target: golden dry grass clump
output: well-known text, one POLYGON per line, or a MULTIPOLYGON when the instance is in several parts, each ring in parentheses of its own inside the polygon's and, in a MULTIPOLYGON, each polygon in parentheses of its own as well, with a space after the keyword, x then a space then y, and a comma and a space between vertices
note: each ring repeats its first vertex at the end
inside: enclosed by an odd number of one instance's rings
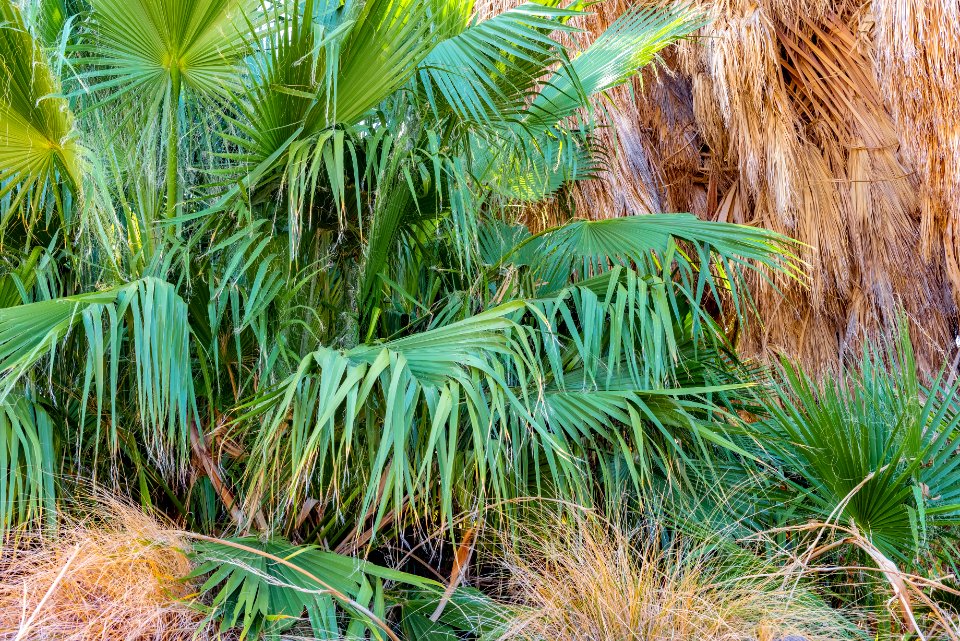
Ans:
POLYGON ((508 592, 521 603, 501 641, 665 641, 678 639, 704 641, 772 641, 799 636, 810 641, 851 639, 852 625, 805 589, 796 589, 796 579, 768 572, 749 562, 737 564, 710 551, 708 545, 676 543, 661 548, 657 532, 631 533, 584 516, 567 523, 558 519, 550 526, 524 531, 521 536, 512 535, 504 553, 508 592))
POLYGON ((99 509, 96 515, 87 519, 63 522, 56 536, 44 537, 35 533, 14 532, 5 543, 0 566, 0 639, 17 641, 55 639, 59 641, 173 641, 214 638, 207 631, 202 615, 186 602, 192 587, 180 580, 190 572, 190 563, 181 551, 183 543, 173 530, 136 508, 112 501, 99 509))

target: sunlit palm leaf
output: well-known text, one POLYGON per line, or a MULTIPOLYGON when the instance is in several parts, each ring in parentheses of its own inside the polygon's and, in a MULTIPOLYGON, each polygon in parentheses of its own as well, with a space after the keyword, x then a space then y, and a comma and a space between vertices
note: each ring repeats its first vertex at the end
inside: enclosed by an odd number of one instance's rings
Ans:
MULTIPOLYGON (((772 269, 799 279, 802 273, 800 264, 790 251, 791 242, 787 238, 764 229, 703 221, 690 214, 658 214, 651 216, 632 216, 596 221, 579 221, 559 231, 556 236, 547 240, 553 249, 552 256, 573 256, 573 266, 580 278, 603 272, 608 264, 632 264, 644 276, 660 276, 664 281, 674 279, 680 283, 678 290, 697 309, 702 304, 704 295, 712 296, 717 304, 722 304, 722 293, 729 293, 737 313, 743 321, 752 309, 752 301, 745 279, 745 272, 772 269)), ((668 295, 673 299, 675 290, 668 288, 668 295)))
POLYGON ((544 70, 560 60, 560 46, 550 35, 553 31, 568 32, 576 29, 565 23, 567 19, 577 16, 581 12, 538 4, 527 3, 469 27, 461 33, 435 46, 421 63, 418 80, 436 114, 441 115, 440 105, 447 105, 461 120, 488 123, 517 117, 526 105, 524 101, 544 70))
POLYGON ((72 115, 64 98, 58 96, 59 84, 46 62, 47 58, 28 31, 16 6, 11 0, 3 0, 0 4, 0 122, 0 197, 12 194, 13 200, 0 217, 4 224, 12 215, 21 212, 28 227, 33 225, 48 203, 63 209, 64 187, 76 196, 81 179, 80 152, 76 141, 72 115))
POLYGON ((326 85, 323 89, 330 114, 327 121, 350 123, 406 83, 436 42, 443 40, 461 30, 472 5, 468 0, 455 0, 448 2, 437 0, 367 0, 359 11, 354 25, 340 47, 335 83, 326 85))
POLYGON ((245 128, 252 141, 235 141, 250 152, 251 158, 261 162, 282 151, 291 141, 291 134, 308 137, 336 124, 350 125, 407 81, 431 48, 433 38, 443 38, 456 29, 457 13, 451 7, 467 8, 468 3, 415 2, 411 0, 371 0, 367 2, 349 1, 343 6, 332 0, 307 0, 301 15, 297 3, 277 3, 272 10, 272 28, 262 49, 254 60, 255 68, 246 117, 250 124, 245 128), (445 24, 430 21, 433 14, 444 16, 445 24))
POLYGON ((317 639, 364 638, 368 630, 374 638, 385 638, 382 627, 386 617, 383 586, 384 580, 422 589, 432 588, 439 592, 439 585, 432 581, 372 564, 355 558, 324 551, 309 545, 295 546, 282 539, 273 539, 265 542, 253 537, 239 539, 199 541, 194 544, 192 553, 196 566, 191 577, 206 577, 202 591, 213 595, 211 615, 221 619, 221 629, 240 627, 242 638, 273 638, 305 619, 317 639))
MULTIPOLYGON (((509 387, 497 357, 520 358, 506 333, 517 325, 507 318, 523 307, 513 303, 446 326, 379 345, 361 346, 345 352, 323 349, 304 358, 297 372, 272 393, 256 400, 252 408, 257 414, 268 410, 270 417, 257 439, 258 465, 248 471, 255 495, 279 490, 283 511, 304 498, 302 493, 323 476, 328 483, 350 470, 353 456, 371 477, 364 495, 364 510, 376 500, 378 483, 383 479, 388 492, 378 506, 381 517, 390 504, 399 509, 405 496, 411 496, 419 483, 417 467, 421 460, 431 465, 439 434, 449 426, 455 433, 460 411, 451 412, 461 401, 471 408, 473 428, 483 433, 489 420, 506 420, 506 411, 525 415, 524 405, 509 387), (433 436, 413 431, 413 416, 423 408, 433 425, 433 436), (365 460, 367 452, 355 450, 354 438, 370 437, 371 459, 365 460), (264 479, 284 480, 281 487, 262 487, 264 479), (414 459, 408 459, 414 441, 423 447, 414 459)), ((454 479, 445 478, 448 487, 454 479)))
POLYGON ((251 0, 92 0, 94 41, 78 49, 90 54, 83 62, 95 68, 82 74, 81 78, 92 82, 89 91, 107 93, 110 101, 133 91, 136 102, 146 105, 158 103, 168 92, 172 76, 176 73, 186 88, 202 95, 221 95, 234 91, 238 81, 238 59, 245 51, 246 26, 257 4, 251 0))
POLYGON ((596 159, 592 158, 587 139, 579 132, 558 125, 582 108, 590 110, 594 97, 625 82, 651 61, 659 51, 696 30, 701 21, 692 10, 684 8, 668 10, 646 8, 636 5, 610 26, 584 51, 559 67, 543 86, 516 123, 489 138, 478 138, 473 141, 474 172, 507 196, 531 201, 550 196, 566 182, 589 177, 597 167, 596 159))
POLYGON ((544 88, 532 103, 528 123, 532 126, 543 125, 550 126, 584 106, 588 97, 624 83, 635 74, 637 70, 651 62, 659 51, 696 30, 704 20, 690 8, 663 9, 647 7, 637 4, 611 25, 583 52, 572 60, 569 66, 561 67, 545 84, 544 88))

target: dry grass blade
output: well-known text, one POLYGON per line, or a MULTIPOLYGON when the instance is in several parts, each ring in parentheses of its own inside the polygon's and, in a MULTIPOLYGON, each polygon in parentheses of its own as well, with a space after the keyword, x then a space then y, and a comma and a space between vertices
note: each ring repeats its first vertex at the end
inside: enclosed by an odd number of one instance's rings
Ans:
POLYGON ((801 576, 820 573, 863 572, 877 572, 889 584, 892 595, 890 602, 896 602, 907 628, 913 631, 919 639, 936 638, 948 638, 954 641, 960 640, 960 630, 954 622, 955 616, 929 595, 927 591, 938 591, 960 597, 960 592, 944 580, 956 577, 930 578, 901 571, 897 565, 871 542, 855 525, 845 526, 827 522, 812 522, 801 525, 779 528, 765 532, 761 536, 787 532, 795 534, 815 534, 814 540, 802 557, 785 566, 783 573, 785 577, 795 579, 801 576), (856 565, 822 566, 813 565, 814 561, 839 548, 845 547, 858 548, 874 563, 874 568, 856 565), (916 611, 916 601, 920 602, 930 614, 931 629, 925 632, 916 611), (938 636, 938 632, 946 636, 938 636))

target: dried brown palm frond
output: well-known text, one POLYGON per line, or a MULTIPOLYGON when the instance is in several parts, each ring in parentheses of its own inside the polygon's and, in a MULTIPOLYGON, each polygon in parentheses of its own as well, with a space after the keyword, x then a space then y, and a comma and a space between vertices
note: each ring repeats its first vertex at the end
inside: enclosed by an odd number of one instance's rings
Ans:
MULTIPOLYGON (((777 29, 773 47, 777 58, 768 87, 769 93, 782 93, 778 118, 790 119, 791 127, 779 127, 767 142, 753 139, 745 146, 767 160, 786 157, 784 172, 766 170, 766 181, 751 192, 754 216, 764 225, 795 236, 808 245, 805 257, 812 269, 810 291, 791 288, 785 305, 774 291, 759 291, 762 316, 768 321, 765 331, 753 333, 753 347, 789 351, 813 366, 832 365, 865 337, 877 336, 893 325, 895 309, 902 305, 926 333, 926 357, 931 365, 943 357, 936 353, 949 345, 953 303, 945 286, 941 257, 924 262, 917 256, 920 229, 917 179, 899 155, 895 125, 885 108, 868 58, 868 41, 835 13, 798 15, 788 22, 770 19, 777 29), (788 192, 793 209, 780 207, 778 194, 788 192)), ((741 155, 739 177, 753 171, 741 155)), ((731 136, 742 128, 729 119, 726 128, 731 136)), ((722 99, 713 105, 722 110, 722 99)))
MULTIPOLYGON (((579 216, 602 217, 649 211, 690 211, 704 218, 764 226, 793 236, 807 245, 803 258, 810 264, 809 288, 782 279, 773 286, 758 279, 754 287, 763 324, 755 323, 744 336, 743 348, 759 355, 784 350, 814 369, 833 368, 866 338, 885 335, 892 326, 896 308, 903 307, 916 326, 920 365, 933 368, 955 349, 960 268, 951 220, 960 222, 960 6, 951 0, 924 3, 890 0, 696 0, 711 20, 695 40, 666 51, 662 68, 646 72, 638 83, 613 91, 603 146, 613 158, 606 172, 556 199, 554 208, 574 208, 579 216)), ((586 43, 629 6, 650 0, 610 0, 591 7, 593 15, 580 21, 586 43)), ((490 14, 518 3, 513 0, 479 0, 478 11, 490 14)))
POLYGON ((0 563, 0 639, 16 640, 99 641, 125 640, 162 641, 200 641, 217 638, 216 629, 205 622, 203 614, 189 605, 190 584, 181 579, 191 571, 190 563, 181 550, 186 546, 176 532, 140 510, 122 503, 105 501, 92 517, 82 520, 64 520, 55 537, 45 537, 33 532, 13 532, 4 543, 0 563))
POLYGON ((937 254, 943 247, 947 257, 947 272, 956 291, 960 291, 960 256, 957 245, 960 240, 960 4, 952 0, 932 0, 925 2, 906 0, 871 0, 874 35, 873 55, 886 100, 901 130, 901 141, 921 179, 923 225, 922 250, 925 257, 937 254))

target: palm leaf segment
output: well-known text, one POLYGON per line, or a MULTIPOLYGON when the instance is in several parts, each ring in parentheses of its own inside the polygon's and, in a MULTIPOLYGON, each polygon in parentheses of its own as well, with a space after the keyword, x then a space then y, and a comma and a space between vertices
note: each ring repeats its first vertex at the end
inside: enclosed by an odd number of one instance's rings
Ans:
POLYGON ((458 34, 434 46, 422 62, 415 78, 436 116, 443 117, 448 111, 454 113, 460 121, 488 125, 520 117, 526 107, 526 99, 534 93, 535 85, 545 69, 562 61, 562 49, 551 34, 573 32, 577 29, 566 23, 567 19, 581 15, 581 11, 527 3, 470 26, 458 34))
POLYGON ((443 39, 461 29, 470 5, 466 2, 396 0, 340 1, 328 0, 308 0, 301 11, 298 2, 277 2, 270 11, 270 20, 289 24, 289 28, 273 30, 252 58, 252 71, 247 104, 241 105, 244 136, 231 139, 259 176, 278 161, 289 146, 298 140, 302 149, 292 152, 292 168, 307 175, 307 168, 318 165, 330 136, 322 134, 319 143, 314 137, 335 125, 349 126, 408 81, 437 39, 443 39))
POLYGON ((657 9, 637 5, 618 19, 585 50, 567 63, 562 65, 546 80, 519 121, 500 131, 496 136, 509 140, 508 144, 487 141, 474 143, 473 155, 479 160, 476 171, 505 196, 533 201, 549 196, 567 181, 588 177, 597 169, 588 152, 589 141, 580 134, 578 124, 559 124, 571 117, 593 119, 591 98, 626 82, 653 59, 658 52, 701 26, 702 18, 687 8, 657 9), (587 113, 578 117, 578 111, 585 107, 587 113), (499 152, 496 156, 489 150, 505 150, 499 152))
POLYGON ((262 541, 254 537, 230 539, 204 539, 193 544, 191 552, 195 565, 191 577, 206 577, 201 591, 212 595, 211 617, 219 618, 222 631, 239 630, 241 639, 264 638, 269 640, 285 638, 309 628, 312 637, 320 640, 397 638, 395 633, 385 627, 388 616, 400 606, 400 619, 406 638, 422 640, 456 638, 456 631, 471 632, 483 638, 495 638, 496 632, 504 630, 508 619, 496 603, 475 589, 461 587, 449 595, 450 604, 436 622, 429 619, 446 587, 434 581, 307 545, 294 545, 280 538, 262 541))

